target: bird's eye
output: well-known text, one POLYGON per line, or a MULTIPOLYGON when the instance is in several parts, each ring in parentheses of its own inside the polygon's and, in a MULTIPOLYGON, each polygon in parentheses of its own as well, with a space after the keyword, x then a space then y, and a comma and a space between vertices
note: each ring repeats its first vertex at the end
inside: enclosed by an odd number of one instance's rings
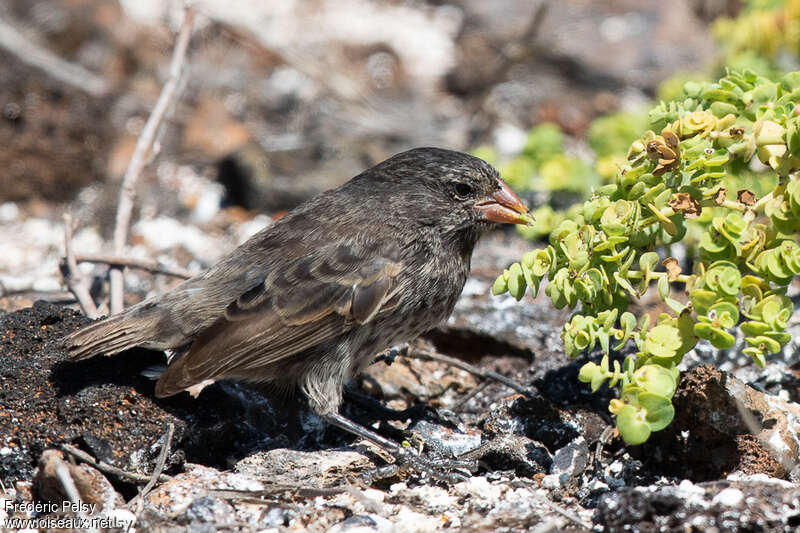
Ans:
POLYGON ((462 182, 454 181, 452 184, 453 191, 456 197, 461 199, 465 199, 472 195, 473 190, 471 186, 467 184, 462 182))

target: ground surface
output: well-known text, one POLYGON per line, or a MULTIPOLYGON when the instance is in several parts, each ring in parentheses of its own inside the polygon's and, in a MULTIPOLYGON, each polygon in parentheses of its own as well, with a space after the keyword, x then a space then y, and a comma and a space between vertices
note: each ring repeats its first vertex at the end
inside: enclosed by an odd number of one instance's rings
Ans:
MULTIPOLYGON (((139 350, 76 364, 67 360, 60 338, 86 322, 64 286, 58 262, 65 251, 61 212, 70 208, 78 224, 72 246, 78 254, 108 254, 120 181, 137 138, 165 78, 178 13, 168 3, 94 0, 11 0, 0 5, 0 20, 18 28, 27 40, 103 79, 109 89, 91 95, 86 79, 55 80, 47 70, 31 66, 25 54, 0 51, 0 482, 0 519, 76 517, 74 512, 33 509, 25 504, 61 503, 77 496, 117 526, 135 519, 138 531, 665 531, 793 531, 800 526, 798 363, 800 317, 789 326, 796 339, 761 372, 737 348, 723 353, 701 344, 687 356, 673 424, 640 447, 626 447, 614 433, 607 407, 611 390, 592 394, 576 380, 579 367, 591 356, 572 361, 564 355, 558 333, 568 314, 539 299, 488 296, 495 275, 533 246, 509 231, 488 235, 474 252, 472 273, 452 318, 410 348, 430 350, 513 379, 520 391, 441 362, 397 356, 391 364, 376 362, 353 385, 344 413, 431 457, 457 456, 477 461, 477 469, 455 484, 384 468, 392 459, 370 445, 324 425, 301 401, 229 383, 210 386, 197 398, 154 399, 152 381, 141 373, 163 361, 163 354, 139 350), (396 409, 427 405, 402 421, 377 423, 378 411, 365 397, 396 409), (163 474, 144 499, 136 498, 156 470, 163 474)), ((139 180, 127 256, 199 273, 289 208, 398 151, 423 144, 466 149, 487 141, 511 156, 520 150, 527 128, 546 119, 579 138, 593 117, 613 109, 634 109, 654 94, 660 81, 677 71, 706 70, 714 52, 706 23, 731 2, 571 0, 553 2, 539 30, 530 35, 534 2, 321 0, 279 3, 196 1, 202 19, 191 43, 185 86, 160 138, 161 150, 139 180)), ((169 289, 178 279, 128 268, 125 273, 127 306, 169 289)), ((97 303, 107 302, 107 264, 80 264, 97 303)), ((657 301, 642 301, 637 311, 657 313, 657 301)), ((532 205, 550 200, 546 192, 526 195, 532 205)))

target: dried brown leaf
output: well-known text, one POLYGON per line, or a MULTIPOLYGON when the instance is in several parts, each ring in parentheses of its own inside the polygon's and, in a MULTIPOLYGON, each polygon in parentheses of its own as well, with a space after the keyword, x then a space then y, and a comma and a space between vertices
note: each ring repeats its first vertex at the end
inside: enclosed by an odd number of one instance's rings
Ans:
POLYGON ((721 187, 716 193, 714 197, 714 200, 717 205, 722 205, 726 200, 727 189, 725 187, 721 187))
POLYGON ((688 219, 698 218, 702 211, 701 205, 687 193, 674 193, 669 202, 669 206, 676 212, 681 213, 688 219))
POLYGON ((678 277, 682 272, 682 270, 677 260, 673 257, 667 257, 662 261, 662 265, 665 267, 669 281, 672 282, 676 281, 678 277))
POLYGON ((747 206, 753 206, 756 202, 757 199, 754 193, 748 189, 742 189, 737 192, 737 197, 739 202, 747 206))

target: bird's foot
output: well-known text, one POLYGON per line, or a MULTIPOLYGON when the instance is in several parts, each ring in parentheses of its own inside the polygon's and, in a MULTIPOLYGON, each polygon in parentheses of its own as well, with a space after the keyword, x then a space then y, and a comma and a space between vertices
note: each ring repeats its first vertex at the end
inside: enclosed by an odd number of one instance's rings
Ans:
POLYGON ((458 471, 466 471, 471 473, 477 469, 477 461, 453 459, 437 457, 426 457, 418 454, 408 446, 403 446, 380 435, 370 429, 360 425, 337 413, 324 416, 325 420, 335 426, 376 444, 395 459, 394 463, 368 472, 363 476, 365 482, 370 483, 393 476, 402 471, 412 471, 440 482, 451 484, 467 481, 468 476, 458 471))
POLYGON ((395 476, 402 472, 412 472, 435 481, 448 484, 454 484, 466 481, 470 478, 465 472, 471 473, 477 470, 477 462, 465 460, 443 458, 439 457, 435 458, 418 455, 408 448, 402 448, 402 453, 391 453, 395 459, 394 463, 372 469, 361 475, 362 480, 368 484, 395 476))

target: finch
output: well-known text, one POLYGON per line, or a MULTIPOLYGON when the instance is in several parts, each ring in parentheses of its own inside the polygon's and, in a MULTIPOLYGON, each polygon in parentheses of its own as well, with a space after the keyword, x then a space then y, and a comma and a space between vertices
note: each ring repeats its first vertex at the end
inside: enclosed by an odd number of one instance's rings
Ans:
POLYGON ((473 249, 480 236, 497 223, 530 223, 526 206, 500 178, 494 167, 468 154, 436 148, 417 148, 396 155, 301 205, 239 246, 206 272, 184 282, 168 292, 146 300, 124 312, 81 328, 65 338, 70 355, 76 360, 117 353, 137 346, 173 352, 172 358, 156 385, 156 396, 165 397, 187 390, 193 391, 215 380, 270 382, 285 390, 299 389, 308 399, 310 408, 333 424, 373 440, 376 434, 338 415, 344 383, 371 363, 376 354, 396 344, 410 341, 449 317, 468 277, 473 249))

